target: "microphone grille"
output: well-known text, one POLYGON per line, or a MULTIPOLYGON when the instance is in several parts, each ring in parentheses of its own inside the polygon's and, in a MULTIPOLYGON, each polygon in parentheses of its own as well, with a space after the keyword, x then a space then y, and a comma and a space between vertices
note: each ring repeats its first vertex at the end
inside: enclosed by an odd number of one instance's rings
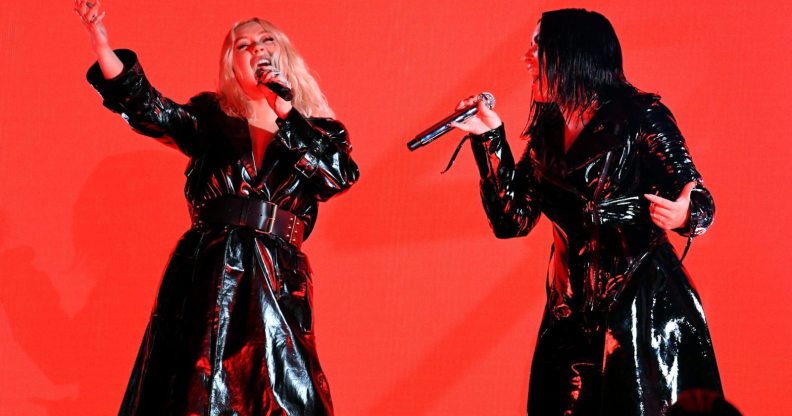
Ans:
POLYGON ((482 101, 484 101, 485 104, 490 110, 494 109, 496 102, 495 97, 489 92, 481 92, 483 93, 479 94, 477 98, 482 101))

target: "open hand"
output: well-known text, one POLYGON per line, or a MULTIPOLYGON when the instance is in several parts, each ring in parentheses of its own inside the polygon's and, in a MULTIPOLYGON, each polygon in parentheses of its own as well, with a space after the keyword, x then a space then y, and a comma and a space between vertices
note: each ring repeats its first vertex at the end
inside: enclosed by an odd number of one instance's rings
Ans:
POLYGON ((674 201, 669 200, 656 195, 647 194, 643 195, 650 201, 650 205, 649 209, 652 221, 659 227, 665 230, 671 230, 684 227, 687 223, 690 211, 690 196, 697 182, 690 182, 685 185, 678 198, 674 201))

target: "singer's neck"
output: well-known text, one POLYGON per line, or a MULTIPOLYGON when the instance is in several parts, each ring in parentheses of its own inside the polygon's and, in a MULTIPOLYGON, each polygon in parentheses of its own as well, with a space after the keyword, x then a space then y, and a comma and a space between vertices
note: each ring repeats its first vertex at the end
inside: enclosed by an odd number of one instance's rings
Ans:
POLYGON ((563 111, 565 122, 564 136, 565 138, 565 152, 568 150, 588 123, 593 117, 596 112, 598 106, 596 103, 584 111, 579 110, 563 111))
POLYGON ((251 113, 248 118, 248 122, 253 125, 268 131, 276 131, 277 129, 276 123, 277 115, 275 111, 270 107, 266 100, 262 99, 263 100, 251 101, 251 113))

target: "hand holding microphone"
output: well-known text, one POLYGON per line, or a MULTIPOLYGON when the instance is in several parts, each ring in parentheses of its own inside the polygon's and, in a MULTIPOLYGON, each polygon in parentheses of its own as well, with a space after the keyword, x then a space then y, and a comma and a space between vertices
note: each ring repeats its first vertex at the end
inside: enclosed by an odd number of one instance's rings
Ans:
POLYGON ((497 113, 493 111, 494 105, 494 96, 492 99, 492 105, 488 105, 487 100, 479 98, 483 95, 490 94, 485 92, 476 97, 471 97, 467 99, 460 101, 456 109, 459 110, 476 105, 478 111, 470 117, 460 122, 454 122, 450 123, 451 127, 457 128, 468 133, 479 135, 496 128, 500 126, 502 122, 497 113))
POLYGON ((501 122, 497 114, 493 110, 495 103, 495 99, 493 95, 487 92, 483 92, 477 96, 469 98, 460 102, 456 109, 456 112, 436 123, 419 134, 407 144, 409 150, 413 151, 432 142, 442 135, 454 128, 458 128, 463 131, 475 134, 480 134, 499 126, 501 122))
POLYGON ((288 79, 275 67, 269 59, 264 59, 256 65, 255 74, 258 84, 265 86, 285 101, 291 101, 293 96, 288 79))

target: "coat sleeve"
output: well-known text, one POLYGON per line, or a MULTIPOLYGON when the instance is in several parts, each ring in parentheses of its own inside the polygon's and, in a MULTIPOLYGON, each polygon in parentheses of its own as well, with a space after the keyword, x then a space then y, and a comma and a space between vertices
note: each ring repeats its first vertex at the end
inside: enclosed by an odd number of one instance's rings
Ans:
POLYGON ((87 80, 99 93, 103 99, 103 105, 112 111, 121 115, 135 131, 155 139, 188 155, 192 155, 196 152, 198 123, 196 115, 196 108, 202 96, 195 97, 186 105, 177 104, 165 97, 150 84, 134 52, 130 50, 120 49, 115 51, 124 66, 122 73, 110 80, 105 79, 97 62, 88 69, 87 80))
POLYGON ((481 178, 480 184, 482 201, 492 229, 497 238, 509 238, 527 235, 538 221, 540 214, 537 174, 527 150, 516 166, 505 135, 504 125, 480 135, 471 135, 471 144, 481 178))
POLYGON ((644 158, 652 183, 652 192, 659 192, 660 196, 672 200, 678 198, 684 186, 690 182, 696 182, 690 201, 690 216, 686 227, 674 230, 681 235, 693 237, 703 234, 711 224, 713 220, 715 209, 714 201, 711 194, 704 186, 703 180, 693 162, 684 138, 678 128, 675 119, 669 109, 656 99, 645 111, 641 129, 640 142, 643 148, 644 158))
POLYGON ((324 201, 346 190, 358 180, 359 172, 357 165, 350 155, 352 149, 346 128, 340 122, 330 119, 316 119, 308 120, 299 113, 296 109, 292 109, 287 115, 285 119, 278 119, 279 136, 287 147, 298 154, 298 159, 294 167, 297 172, 304 177, 314 186, 318 200, 324 201))

